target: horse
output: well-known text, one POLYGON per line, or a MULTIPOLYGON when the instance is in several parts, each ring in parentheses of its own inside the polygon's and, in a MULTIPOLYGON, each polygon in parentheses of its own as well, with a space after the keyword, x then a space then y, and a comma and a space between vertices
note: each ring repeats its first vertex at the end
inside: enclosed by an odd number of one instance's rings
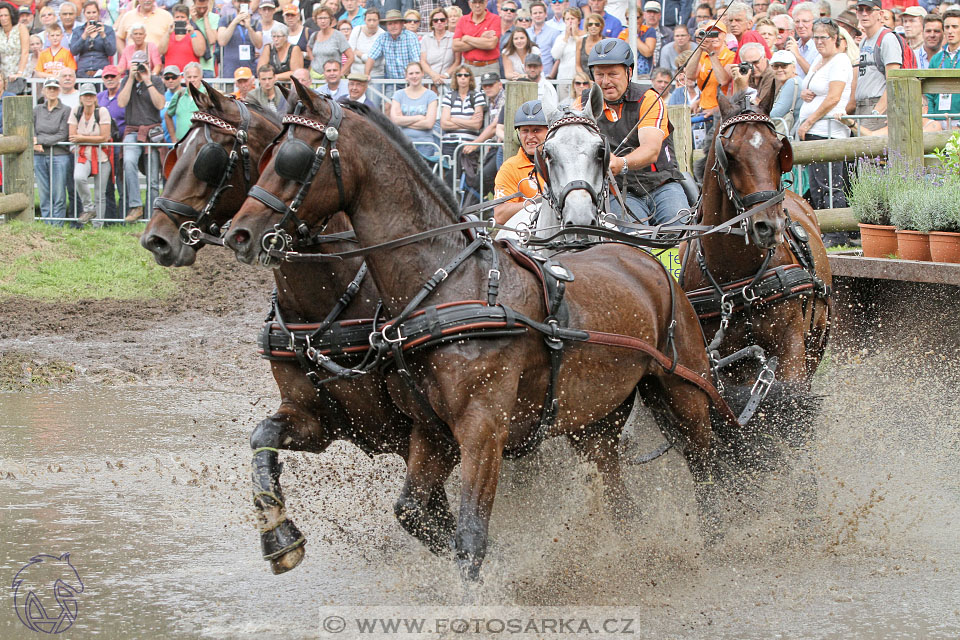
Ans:
MULTIPOLYGON (((279 409, 255 428, 250 440, 254 453, 254 502, 259 514, 262 552, 275 574, 289 571, 302 561, 305 539, 286 513, 280 483, 279 450, 300 450, 320 454, 335 440, 349 440, 369 455, 392 453, 408 459, 410 420, 391 402, 382 377, 375 372, 364 377, 315 385, 318 367, 289 351, 290 347, 270 347, 270 333, 284 345, 293 342, 283 331, 311 331, 336 308, 361 269, 360 258, 330 264, 284 263, 274 270, 276 289, 275 307, 261 340, 282 398, 279 409)), ((197 235, 181 234, 182 225, 192 222, 205 239, 213 227, 223 227, 239 209, 249 189, 259 177, 259 160, 281 129, 277 120, 207 86, 206 93, 191 91, 200 111, 194 118, 194 127, 166 160, 167 187, 141 241, 162 266, 182 266, 192 264, 202 243, 193 243, 197 235), (210 203, 223 175, 233 176, 238 184, 210 203), (243 164, 243 153, 235 145, 239 132, 250 158, 248 179, 243 164)), ((401 525, 436 554, 445 551, 453 520, 444 491, 431 494, 426 508, 413 513, 405 509, 402 497, 394 510, 401 525)), ((335 319, 344 325, 363 320, 353 331, 364 328, 376 314, 378 296, 368 276, 335 319)), ((341 235, 351 230, 348 219, 340 213, 332 218, 324 232, 341 235)), ((340 249, 350 246, 342 241, 328 245, 340 249)), ((365 346, 367 330, 358 334, 365 346)))
POLYGON ((271 204, 248 197, 223 240, 243 263, 264 266, 284 251, 293 229, 316 229, 340 209, 349 215, 390 319, 370 340, 391 354, 398 377, 391 379, 390 396, 414 421, 404 490, 422 501, 441 487, 459 458, 461 462, 461 495, 453 547, 462 578, 468 583, 479 580, 503 456, 529 453, 548 435, 565 435, 598 465, 608 489, 620 501, 629 501, 620 473, 618 438, 636 391, 681 438, 682 451, 694 480, 700 527, 705 536, 716 530, 720 516, 719 493, 713 479, 718 472, 713 447, 709 366, 696 315, 672 278, 652 256, 629 246, 607 244, 564 257, 564 264, 540 263, 482 234, 472 240, 459 230, 457 205, 448 189, 431 173, 402 133, 383 115, 355 102, 343 107, 293 81, 301 104, 284 118, 286 139, 263 169, 257 187, 272 195, 271 204), (470 309, 478 315, 469 328, 491 327, 495 332, 472 339, 444 338, 442 318, 453 320, 450 310, 470 309), (425 336, 407 333, 437 320, 425 336), (433 337, 435 347, 416 350, 417 343, 433 337), (452 443, 460 456, 451 455, 443 443, 452 443), (558 282, 544 293, 551 273, 558 282), (309 202, 302 210, 289 203, 309 202), (521 330, 503 335, 510 326, 521 330), (429 295, 431 306, 420 308, 429 295))

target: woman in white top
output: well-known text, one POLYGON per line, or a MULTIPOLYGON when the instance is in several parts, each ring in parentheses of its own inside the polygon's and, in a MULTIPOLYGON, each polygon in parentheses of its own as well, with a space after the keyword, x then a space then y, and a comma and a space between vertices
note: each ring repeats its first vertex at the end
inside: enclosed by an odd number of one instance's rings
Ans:
POLYGON ((448 29, 449 19, 443 7, 437 7, 430 13, 429 20, 432 31, 424 35, 421 40, 421 64, 425 74, 432 79, 434 86, 449 82, 452 69, 460 64, 461 53, 453 51, 453 33, 448 29))
POLYGON ((0 7, 0 69, 6 75, 8 80, 13 80, 20 77, 25 77, 29 55, 29 33, 25 25, 18 24, 19 14, 15 14, 11 4, 3 3, 0 7))
POLYGON ((74 174, 76 193, 82 205, 83 212, 78 219, 80 224, 84 224, 95 218, 104 218, 104 194, 111 172, 109 158, 101 147, 95 146, 109 141, 111 130, 111 116, 106 108, 98 106, 96 88, 91 84, 83 84, 79 90, 81 107, 79 117, 74 109, 68 117, 69 142, 78 143, 74 174), (94 177, 94 200, 90 199, 89 180, 94 177))
POLYGON ((515 26, 507 43, 501 51, 505 79, 510 80, 517 80, 526 77, 524 62, 527 56, 532 53, 539 53, 539 49, 532 41, 527 31, 521 27, 515 26))
MULTIPOLYGON (((368 54, 380 34, 386 32, 379 27, 380 17, 379 11, 371 8, 366 10, 363 26, 354 27, 349 43, 356 55, 350 73, 364 73, 368 54)), ((374 78, 380 78, 384 77, 385 58, 380 58, 375 63, 370 75, 374 78)))
POLYGON ((555 61, 554 76, 558 81, 559 96, 562 101, 569 96, 570 83, 577 74, 576 56, 577 52, 577 42, 583 34, 580 29, 581 13, 578 8, 568 8, 563 12, 564 32, 555 39, 551 52, 555 61))
MULTIPOLYGON (((816 140, 850 137, 850 130, 834 117, 845 112, 853 78, 852 67, 848 56, 840 51, 841 38, 838 26, 831 19, 820 19, 814 23, 813 38, 819 54, 812 63, 802 82, 800 96, 803 101, 798 118, 800 122, 797 133, 800 140, 816 140)), ((817 163, 807 167, 810 189, 810 199, 813 209, 846 207, 843 179, 843 163, 817 163), (833 185, 831 201, 829 184, 833 185)))

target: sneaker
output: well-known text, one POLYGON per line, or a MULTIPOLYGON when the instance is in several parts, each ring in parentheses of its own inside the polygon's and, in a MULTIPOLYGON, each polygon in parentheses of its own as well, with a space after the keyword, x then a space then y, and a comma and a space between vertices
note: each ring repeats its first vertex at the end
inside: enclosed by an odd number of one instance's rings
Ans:
POLYGON ((125 222, 134 222, 141 219, 144 215, 142 207, 134 207, 129 211, 128 215, 124 218, 125 222))
POLYGON ((85 225, 96 217, 96 213, 93 209, 85 212, 79 216, 78 221, 81 225, 85 225))

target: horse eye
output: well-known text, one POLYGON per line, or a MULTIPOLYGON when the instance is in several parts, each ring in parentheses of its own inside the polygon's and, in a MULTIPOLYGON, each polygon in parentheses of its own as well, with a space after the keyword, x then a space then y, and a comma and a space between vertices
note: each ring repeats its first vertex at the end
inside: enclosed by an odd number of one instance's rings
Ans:
POLYGON ((598 160, 603 160, 605 156, 605 148, 603 147, 598 147, 596 152, 596 156, 598 160))

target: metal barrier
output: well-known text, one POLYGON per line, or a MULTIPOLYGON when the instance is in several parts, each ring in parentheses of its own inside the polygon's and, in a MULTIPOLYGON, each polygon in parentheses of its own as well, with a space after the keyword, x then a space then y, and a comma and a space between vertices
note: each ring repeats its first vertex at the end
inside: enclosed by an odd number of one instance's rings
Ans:
MULTIPOLYGON (((488 192, 484 185, 483 174, 483 168, 487 153, 488 148, 499 150, 504 146, 502 142, 491 142, 487 141, 478 143, 474 142, 464 142, 459 144, 455 147, 451 165, 453 173, 456 178, 454 182, 454 192, 459 202, 463 196, 464 190, 460 188, 460 180, 459 161, 463 148, 470 146, 474 146, 479 147, 479 166, 480 182, 479 189, 480 199, 483 200, 488 192)), ((491 191, 495 185, 489 185, 491 191)))

